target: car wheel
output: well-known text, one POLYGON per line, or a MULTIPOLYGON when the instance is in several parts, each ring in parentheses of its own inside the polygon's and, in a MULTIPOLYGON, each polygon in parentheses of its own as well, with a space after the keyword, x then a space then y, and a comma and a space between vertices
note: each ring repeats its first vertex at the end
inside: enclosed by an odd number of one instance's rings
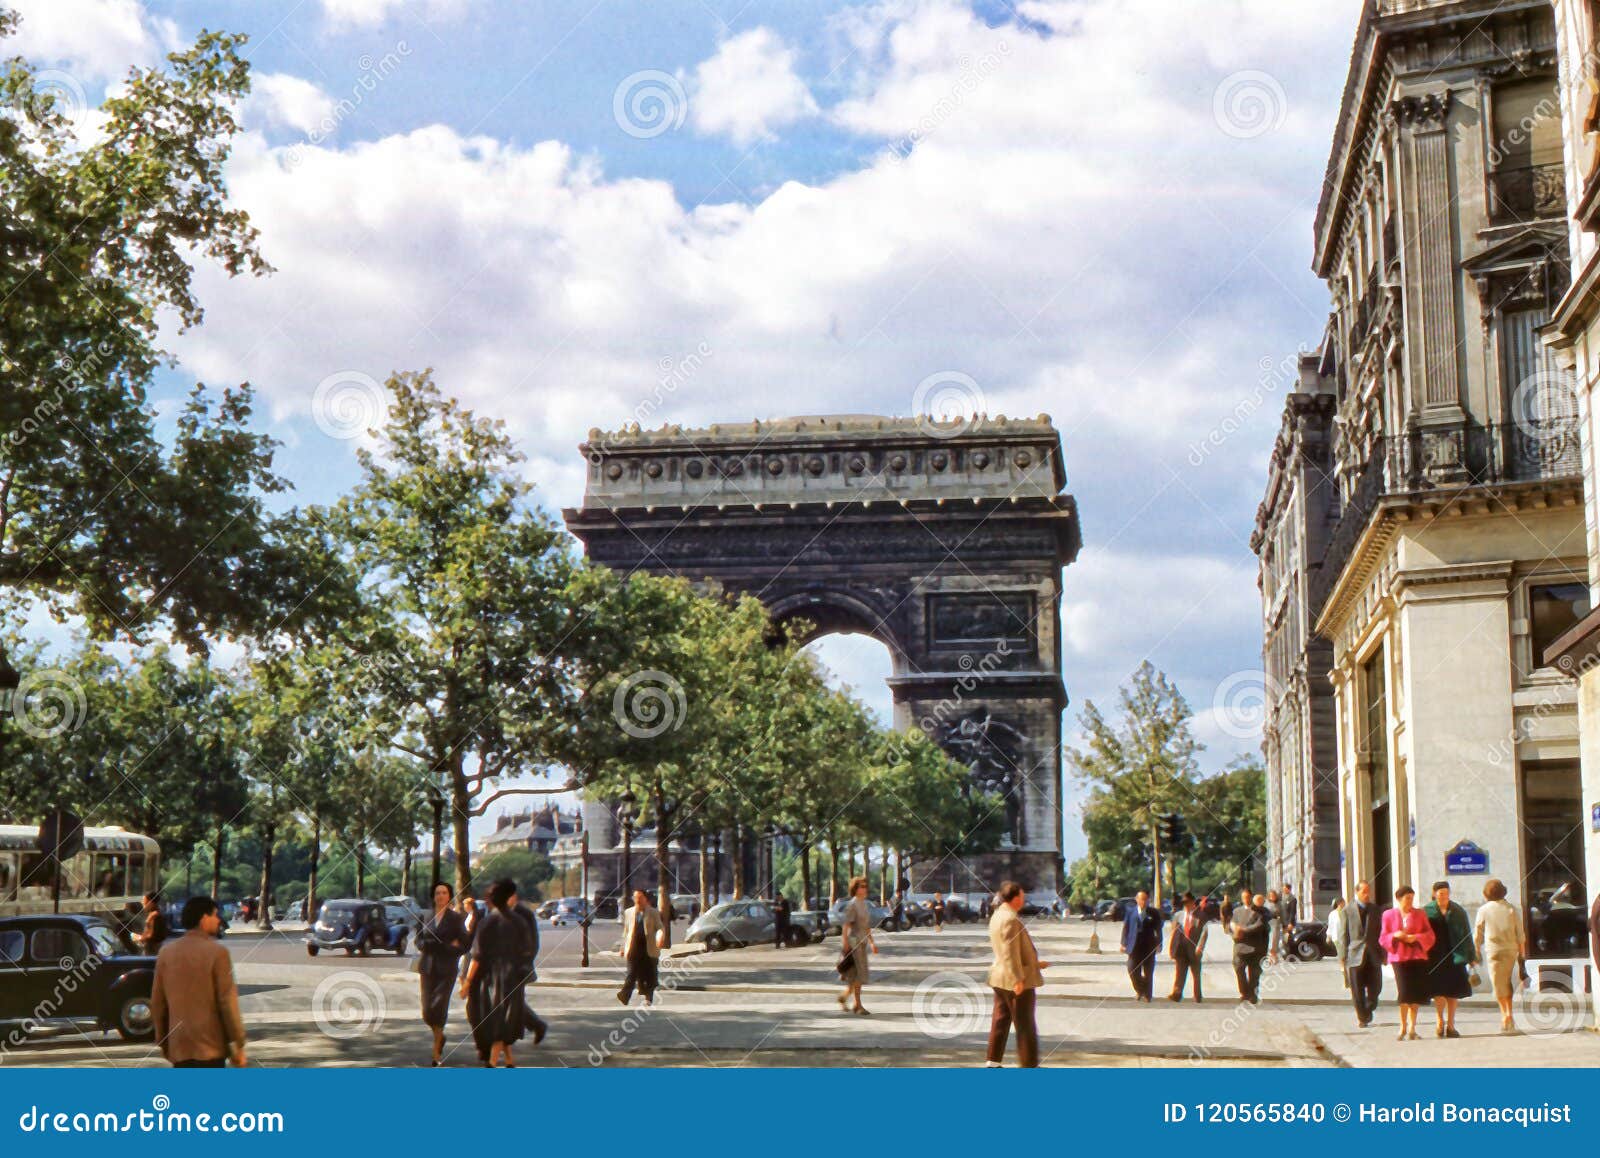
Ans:
POLYGON ((117 1009, 114 1027, 121 1039, 131 1041, 145 1041, 154 1038, 154 1025, 150 997, 144 994, 133 994, 124 998, 117 1009))
POLYGON ((1300 961, 1312 962, 1320 960, 1323 954, 1320 947, 1310 940, 1303 940, 1294 945, 1294 954, 1300 961))
POLYGON ((317 945, 311 944, 306 946, 308 956, 314 958, 318 955, 319 949, 317 945))
POLYGON ((724 950, 728 947, 728 943, 725 937, 719 933, 710 933, 706 938, 706 945, 708 950, 714 952, 719 952, 724 950))

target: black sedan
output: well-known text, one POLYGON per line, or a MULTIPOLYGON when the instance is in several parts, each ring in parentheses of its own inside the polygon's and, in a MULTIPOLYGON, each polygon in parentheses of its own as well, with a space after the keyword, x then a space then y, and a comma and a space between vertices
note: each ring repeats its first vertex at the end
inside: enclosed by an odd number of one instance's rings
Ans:
POLYGON ((0 1021, 18 1021, 27 1026, 57 1022, 91 1022, 104 1031, 114 1029, 124 1039, 143 1042, 155 1036, 150 998, 157 958, 134 953, 105 919, 84 915, 28 915, 0 919, 0 1021))

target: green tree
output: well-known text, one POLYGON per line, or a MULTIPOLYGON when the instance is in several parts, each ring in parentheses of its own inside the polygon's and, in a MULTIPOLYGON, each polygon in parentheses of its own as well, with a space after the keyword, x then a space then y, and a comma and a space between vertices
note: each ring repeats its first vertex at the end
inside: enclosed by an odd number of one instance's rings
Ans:
POLYGON ((1191 712, 1181 693, 1167 677, 1146 660, 1120 692, 1121 718, 1113 725, 1090 700, 1079 718, 1087 740, 1083 749, 1069 749, 1068 759, 1080 779, 1090 787, 1085 826, 1091 851, 1125 856, 1136 833, 1148 838, 1154 903, 1161 904, 1163 863, 1157 819, 1166 812, 1180 812, 1193 797, 1197 768, 1196 754, 1203 748, 1191 733, 1191 712))

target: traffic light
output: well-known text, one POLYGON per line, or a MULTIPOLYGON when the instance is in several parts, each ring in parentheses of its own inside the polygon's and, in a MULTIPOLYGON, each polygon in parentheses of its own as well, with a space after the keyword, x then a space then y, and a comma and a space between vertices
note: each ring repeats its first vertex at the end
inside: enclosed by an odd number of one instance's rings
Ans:
POLYGON ((1158 829, 1163 844, 1169 849, 1177 849, 1188 843, 1189 835, 1182 816, 1175 812, 1158 815, 1158 829))

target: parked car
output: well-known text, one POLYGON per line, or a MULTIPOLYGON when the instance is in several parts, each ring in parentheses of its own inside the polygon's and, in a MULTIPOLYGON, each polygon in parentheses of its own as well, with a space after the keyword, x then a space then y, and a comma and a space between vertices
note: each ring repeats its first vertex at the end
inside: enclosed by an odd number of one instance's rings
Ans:
POLYGON ((106 920, 90 915, 20 915, 0 920, 0 1021, 91 1023, 103 1030, 114 1030, 127 1041, 148 1041, 155 1035, 151 999, 156 957, 135 953, 106 920))
MULTIPOLYGON (((549 923, 555 927, 577 927, 583 922, 589 911, 590 907, 586 901, 581 898, 566 897, 558 900, 548 919, 549 923)), ((543 917, 542 911, 539 915, 543 917)))
POLYGON ((382 902, 390 911, 390 923, 402 918, 409 923, 413 934, 419 931, 426 922, 428 915, 413 897, 396 895, 382 898, 382 902), (401 910, 400 914, 394 913, 396 909, 401 910))
POLYGON ((1095 920, 1119 922, 1125 918, 1128 907, 1132 906, 1135 901, 1135 897, 1123 897, 1112 900, 1103 900, 1097 905, 1095 920))
POLYGON ((322 950, 344 949, 345 954, 367 956, 374 950, 392 951, 398 956, 404 956, 411 927, 402 910, 398 910, 401 919, 391 921, 389 909, 380 902, 355 899, 326 900, 320 908, 316 922, 309 929, 305 938, 308 955, 314 957, 322 950))
POLYGON ((1529 938, 1532 950, 1529 956, 1570 957, 1587 957, 1589 944, 1587 910, 1583 885, 1569 882, 1556 888, 1539 890, 1528 907, 1529 938))
MULTIPOLYGON (((773 942, 775 934, 775 920, 771 905, 762 900, 737 900, 713 906, 691 923, 685 938, 686 943, 703 943, 710 951, 720 951, 729 947, 773 942)), ((792 913, 789 945, 801 946, 813 939, 809 915, 805 924, 795 924, 792 913)))
MULTIPOLYGON (((869 912, 874 928, 893 932, 893 913, 891 909, 868 900, 869 912)), ((828 912, 828 933, 834 933, 840 931, 845 910, 851 901, 841 898, 832 905, 828 912)))
POLYGON ((289 922, 305 921, 305 899, 289 902, 285 908, 282 919, 289 922))
POLYGON ((544 900, 534 910, 536 915, 541 921, 550 922, 553 918, 560 903, 560 898, 544 900))
MULTIPOLYGON (((797 910, 790 913, 791 928, 804 930, 807 941, 820 942, 825 939, 828 929, 826 912, 813 910, 797 910)), ((794 944, 800 943, 792 936, 789 943, 794 944)))
POLYGON ((1301 921, 1296 924, 1294 931, 1285 938, 1283 948, 1285 956, 1292 956, 1302 961, 1310 962, 1319 960, 1326 956, 1333 956, 1336 950, 1327 933, 1327 924, 1317 921, 1301 921))
POLYGON ((700 915, 700 900, 698 894, 672 894, 671 900, 675 917, 692 921, 700 915))
MULTIPOLYGON (((180 901, 167 904, 164 911, 167 918, 171 936, 177 936, 187 931, 182 923, 182 911, 185 903, 180 901)), ((218 913, 220 924, 216 935, 219 939, 225 936, 230 926, 228 920, 219 907, 218 913)))
POLYGON ((1059 902, 1056 898, 1045 893, 1026 894, 1024 900, 1020 915, 1026 917, 1034 917, 1055 918, 1059 916, 1058 906, 1059 902))

